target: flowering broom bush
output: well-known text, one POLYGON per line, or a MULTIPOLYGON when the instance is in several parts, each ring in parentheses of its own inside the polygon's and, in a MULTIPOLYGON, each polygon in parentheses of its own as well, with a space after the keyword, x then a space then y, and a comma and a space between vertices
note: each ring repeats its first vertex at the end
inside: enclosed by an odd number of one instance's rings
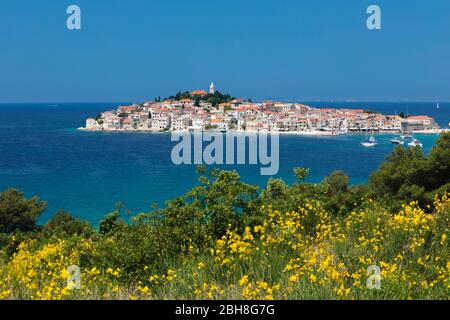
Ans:
POLYGON ((415 202, 404 204, 398 212, 388 212, 375 201, 369 201, 363 210, 355 211, 344 217, 332 217, 320 202, 313 200, 294 211, 280 211, 270 206, 261 206, 259 223, 239 229, 232 226, 217 240, 213 239, 202 248, 191 244, 176 259, 172 258, 161 268, 151 264, 137 263, 133 266, 133 273, 140 276, 131 279, 127 275, 128 267, 120 268, 115 265, 105 265, 109 259, 101 260, 102 264, 95 265, 99 253, 108 256, 106 243, 114 250, 120 250, 113 235, 85 238, 80 237, 68 240, 53 238, 43 242, 32 240, 21 242, 15 253, 9 257, 3 252, 0 256, 0 299, 7 299, 450 299, 450 200, 449 193, 435 199, 432 213, 428 213, 415 202), (71 283, 71 275, 67 268, 73 265, 80 266, 80 285, 77 289, 71 283))

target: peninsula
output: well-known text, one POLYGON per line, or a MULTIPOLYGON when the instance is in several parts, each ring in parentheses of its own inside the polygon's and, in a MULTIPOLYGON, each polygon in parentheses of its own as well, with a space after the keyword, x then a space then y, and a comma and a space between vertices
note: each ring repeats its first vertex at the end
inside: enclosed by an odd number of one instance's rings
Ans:
POLYGON ((253 102, 249 99, 235 98, 227 94, 223 94, 216 90, 213 82, 208 93, 203 90, 180 92, 165 99, 156 98, 154 101, 117 107, 117 109, 100 113, 96 118, 90 118, 86 120, 86 126, 81 130, 98 131, 155 132, 174 131, 267 132, 287 133, 311 135, 339 135, 354 132, 362 132, 366 131, 395 133, 402 132, 438 133, 442 131, 433 118, 425 115, 415 116, 393 115, 385 115, 370 110, 354 109, 317 108, 302 104, 294 103, 266 101, 258 103, 253 102))

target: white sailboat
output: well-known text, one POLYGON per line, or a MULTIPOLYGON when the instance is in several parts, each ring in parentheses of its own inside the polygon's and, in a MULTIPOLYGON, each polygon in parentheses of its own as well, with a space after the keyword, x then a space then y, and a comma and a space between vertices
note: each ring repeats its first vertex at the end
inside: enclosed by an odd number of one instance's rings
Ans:
POLYGON ((375 137, 373 135, 373 131, 372 134, 370 138, 368 140, 366 135, 366 141, 364 141, 361 143, 363 147, 375 147, 377 143, 375 137))
POLYGON ((440 107, 440 105, 441 104, 437 103, 437 109, 441 108, 440 107))

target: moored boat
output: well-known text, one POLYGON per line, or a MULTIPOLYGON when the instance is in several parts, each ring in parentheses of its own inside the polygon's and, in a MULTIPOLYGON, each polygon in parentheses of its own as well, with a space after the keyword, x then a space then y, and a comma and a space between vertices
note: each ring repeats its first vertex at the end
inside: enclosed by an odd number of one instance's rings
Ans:
POLYGON ((376 143, 372 142, 362 142, 362 146, 367 147, 375 147, 376 145, 376 143))
POLYGON ((412 134, 408 133, 404 133, 399 136, 403 139, 411 139, 413 138, 412 134))
POLYGON ((405 141, 399 138, 395 138, 390 140, 392 144, 403 145, 404 145, 405 142, 403 142, 405 141))
POLYGON ((413 147, 421 147, 422 149, 423 145, 418 139, 413 139, 413 141, 408 144, 408 146, 413 147))

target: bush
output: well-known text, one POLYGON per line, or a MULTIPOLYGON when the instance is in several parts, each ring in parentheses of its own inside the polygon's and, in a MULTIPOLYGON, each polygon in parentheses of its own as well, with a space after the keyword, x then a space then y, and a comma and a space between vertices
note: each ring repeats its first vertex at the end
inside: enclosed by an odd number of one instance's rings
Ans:
POLYGON ((349 178, 343 171, 333 171, 324 181, 324 182, 328 187, 331 194, 343 193, 347 191, 348 190, 349 178))
POLYGON ((91 235, 94 231, 89 222, 76 218, 74 218, 71 214, 66 212, 62 209, 55 214, 48 222, 44 228, 44 231, 50 234, 54 235, 63 236, 86 235, 91 235))
POLYGON ((372 193, 378 198, 383 198, 388 201, 394 200, 398 203, 419 200, 420 205, 424 206, 432 204, 435 192, 445 185, 450 183, 450 133, 442 133, 433 149, 428 157, 425 156, 420 148, 404 148, 400 146, 395 149, 386 159, 377 171, 372 174, 369 179, 369 185, 372 193))
POLYGON ((10 233, 14 231, 28 231, 34 229, 36 226, 36 222, 38 218, 46 208, 46 203, 42 202, 36 196, 30 199, 26 199, 23 193, 15 189, 8 189, 1 193, 0 194, 0 233, 10 233))

